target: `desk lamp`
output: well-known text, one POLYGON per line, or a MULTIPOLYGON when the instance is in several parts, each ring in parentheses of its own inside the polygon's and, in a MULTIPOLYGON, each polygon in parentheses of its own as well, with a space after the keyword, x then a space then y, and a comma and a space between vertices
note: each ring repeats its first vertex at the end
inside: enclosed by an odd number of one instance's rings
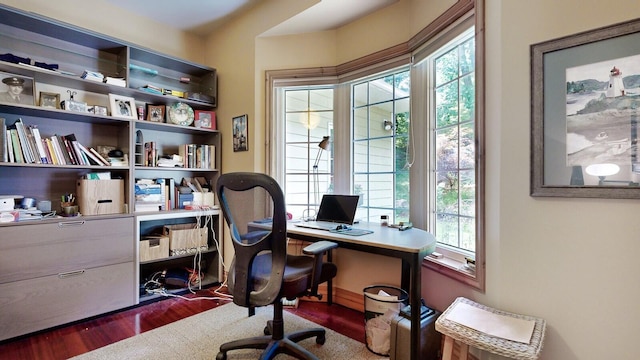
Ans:
POLYGON ((313 167, 314 194, 314 204, 316 212, 317 213, 318 200, 319 190, 318 167, 321 157, 323 150, 327 150, 329 146, 330 142, 330 137, 325 135, 318 145, 319 149, 313 167))

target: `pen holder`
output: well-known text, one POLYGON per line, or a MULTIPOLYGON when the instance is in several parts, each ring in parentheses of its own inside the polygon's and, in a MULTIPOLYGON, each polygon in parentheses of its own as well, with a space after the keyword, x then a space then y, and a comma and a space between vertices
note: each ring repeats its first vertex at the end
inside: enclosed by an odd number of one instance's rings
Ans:
POLYGON ((62 215, 67 217, 71 217, 79 215, 78 214, 78 206, 76 205, 72 202, 62 202, 61 205, 62 211, 62 215))

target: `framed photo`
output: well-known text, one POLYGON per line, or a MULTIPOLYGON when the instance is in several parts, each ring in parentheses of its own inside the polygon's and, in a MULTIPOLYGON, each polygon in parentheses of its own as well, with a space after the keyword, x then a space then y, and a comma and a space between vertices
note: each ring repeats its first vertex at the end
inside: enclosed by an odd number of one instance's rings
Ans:
POLYGON ((216 115, 214 111, 195 110, 195 121, 194 125, 197 127, 206 128, 216 130, 217 128, 216 119, 216 115))
POLYGON ((39 106, 42 107, 59 109, 61 108, 60 101, 60 94, 56 93, 46 92, 42 92, 41 90, 39 97, 39 106))
POLYGON ((640 159, 638 151, 638 139, 640 119, 640 73, 640 19, 626 22, 532 45, 530 49, 531 61, 531 196, 577 197, 594 198, 640 198, 640 159))
POLYGON ((1 81, 0 86, 0 102, 27 105, 35 105, 34 96, 34 82, 33 78, 2 72, 0 72, 0 77, 1 81))
POLYGON ((111 112, 111 116, 114 117, 132 119, 136 120, 138 118, 136 111, 135 99, 130 97, 126 97, 114 94, 109 94, 109 100, 111 112))
POLYGON ((152 105, 148 104, 146 109, 147 115, 146 120, 154 122, 165 122, 165 114, 166 106, 164 105, 152 105))
POLYGON ((233 117, 232 122, 233 144, 233 148, 234 152, 244 151, 248 151, 248 115, 236 116, 238 117, 233 117))

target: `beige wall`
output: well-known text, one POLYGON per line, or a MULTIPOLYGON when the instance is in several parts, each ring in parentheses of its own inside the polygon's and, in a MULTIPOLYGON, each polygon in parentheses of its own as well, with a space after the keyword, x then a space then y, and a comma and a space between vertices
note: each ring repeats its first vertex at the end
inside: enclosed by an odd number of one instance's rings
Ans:
MULTIPOLYGON (((486 0, 487 80, 487 159, 486 218, 487 238, 487 285, 485 294, 477 293, 441 275, 424 270, 423 295, 429 304, 443 310, 456 296, 466 296, 502 309, 543 317, 549 322, 542 360, 635 359, 638 351, 633 346, 640 331, 640 288, 637 278, 640 225, 637 200, 612 200, 533 198, 529 196, 529 108, 529 44, 640 17, 640 8, 625 0, 598 1, 594 0, 486 0)), ((231 116, 249 113, 251 144, 248 153, 232 153, 230 140, 223 140, 223 170, 264 170, 264 70, 280 68, 335 65, 406 40, 450 5, 453 1, 404 0, 339 30, 298 36, 256 39, 259 34, 314 1, 269 0, 246 17, 238 19, 207 39, 204 53, 190 54, 194 40, 186 35, 170 33, 159 42, 151 24, 135 17, 127 17, 138 26, 115 25, 105 20, 82 18, 85 11, 71 12, 66 9, 82 6, 70 1, 46 2, 2 0, 6 4, 34 11, 168 53, 184 51, 183 58, 204 58, 208 64, 217 68, 220 74, 220 92, 219 123, 225 139, 229 139, 231 116)), ((346 251, 339 254, 340 273, 339 286, 358 293, 373 280, 397 284, 398 261, 346 251)), ((483 354, 482 359, 497 358, 483 354)))

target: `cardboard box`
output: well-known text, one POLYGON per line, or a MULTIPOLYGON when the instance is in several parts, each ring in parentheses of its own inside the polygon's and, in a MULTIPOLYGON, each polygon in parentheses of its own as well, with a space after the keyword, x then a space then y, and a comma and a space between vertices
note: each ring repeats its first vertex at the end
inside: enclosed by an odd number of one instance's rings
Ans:
POLYGON ((208 228, 200 228, 194 223, 188 224, 166 225, 165 224, 163 234, 169 237, 169 254, 172 256, 189 254, 193 254, 199 251, 203 251, 208 249, 208 228))
POLYGON ((77 195, 79 210, 82 215, 94 215, 124 213, 124 180, 120 179, 106 180, 90 180, 82 179, 77 181, 77 195))
POLYGON ((139 252, 140 262, 148 261, 165 258, 169 257, 169 236, 153 235, 151 236, 144 236, 140 241, 139 252))

